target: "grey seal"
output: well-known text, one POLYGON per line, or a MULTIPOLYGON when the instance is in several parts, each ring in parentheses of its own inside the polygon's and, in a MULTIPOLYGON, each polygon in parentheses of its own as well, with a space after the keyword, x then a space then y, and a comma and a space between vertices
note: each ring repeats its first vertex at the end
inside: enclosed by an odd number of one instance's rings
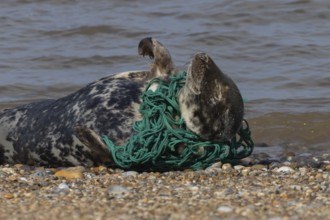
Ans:
MULTIPOLYGON (((122 145, 132 134, 132 123, 142 118, 138 111, 141 101, 139 97, 147 84, 153 77, 158 77, 167 82, 170 76, 177 72, 169 51, 159 42, 153 38, 145 38, 140 41, 138 48, 138 53, 143 56, 149 56, 153 61, 150 66, 150 71, 131 71, 113 75, 100 79, 65 97, 55 100, 46 100, 0 111, 0 163, 21 163, 34 165, 57 166, 68 166, 77 165, 90 166, 113 162, 111 153, 100 136, 105 134, 117 145, 122 145)), ((234 82, 220 70, 210 57, 204 53, 198 53, 193 56, 187 71, 187 78, 184 86, 179 93, 178 100, 182 116, 188 129, 200 136, 202 139, 223 142, 229 141, 236 133, 240 127, 243 119, 244 108, 242 98, 238 89, 234 82)))
POLYGON ((112 162, 111 154, 103 143, 98 134, 106 134, 117 144, 121 144, 131 136, 133 122, 141 117, 138 109, 141 101, 139 97, 150 78, 159 77, 167 81, 169 75, 175 74, 175 68, 168 50, 154 38, 144 38, 139 42, 138 51, 140 55, 147 55, 154 60, 150 67, 150 71, 130 71, 105 77, 90 84, 71 94, 56 100, 44 100, 39 102, 27 104, 10 109, 0 110, 0 164, 7 163, 21 163, 33 165, 56 166, 68 166, 79 165, 90 166, 112 162))

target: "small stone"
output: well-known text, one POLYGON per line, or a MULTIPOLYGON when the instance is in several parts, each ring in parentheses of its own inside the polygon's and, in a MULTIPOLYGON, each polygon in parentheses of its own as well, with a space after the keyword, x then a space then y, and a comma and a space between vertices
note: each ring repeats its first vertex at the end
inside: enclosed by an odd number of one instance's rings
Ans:
POLYGON ((101 173, 107 173, 108 171, 107 167, 103 166, 100 166, 96 167, 92 167, 91 170, 92 172, 100 174, 101 173))
POLYGON ((290 151, 286 152, 283 152, 283 153, 282 157, 289 161, 293 161, 291 160, 295 157, 295 153, 290 151))
POLYGON ((9 174, 0 170, 0 177, 5 177, 9 175, 9 174))
POLYGON ((16 164, 13 166, 19 169, 23 166, 25 165, 22 164, 16 164))
POLYGON ((213 164, 209 167, 212 168, 221 168, 222 166, 222 162, 217 162, 213 164))
POLYGON ((76 166, 74 167, 69 167, 65 170, 71 170, 69 171, 73 170, 71 171, 77 171, 86 172, 86 168, 82 166, 76 166))
POLYGON ((19 172, 21 175, 30 173, 32 169, 32 167, 27 165, 17 164, 14 166, 17 167, 19 170, 19 172))
POLYGON ((61 183, 57 186, 59 187, 54 188, 53 191, 55 193, 62 193, 66 194, 70 192, 70 190, 69 186, 65 183, 61 183))
POLYGON ((241 158, 241 163, 246 166, 249 165, 253 164, 254 162, 254 161, 251 157, 247 157, 242 159, 241 158))
POLYGON ((121 177, 126 177, 131 176, 136 177, 139 173, 135 171, 127 171, 121 174, 123 176, 121 177))
POLYGON ((308 179, 309 182, 314 182, 315 181, 315 177, 314 176, 310 176, 308 179))
POLYGON ((243 176, 248 176, 250 171, 249 169, 243 169, 241 172, 243 176))
POLYGON ((287 192, 282 192, 282 194, 281 192, 279 196, 283 199, 288 199, 288 195, 287 192))
POLYGON ((272 218, 268 218, 268 220, 283 220, 283 218, 279 217, 270 217, 272 218))
POLYGON ((326 171, 330 171, 330 164, 328 164, 324 166, 324 168, 326 171))
POLYGON ((230 163, 226 163, 222 165, 222 169, 225 170, 232 170, 233 169, 231 164, 230 163))
POLYGON ((233 211, 233 208, 228 206, 219 206, 217 209, 218 212, 225 213, 229 213, 233 211))
POLYGON ((49 176, 53 173, 49 170, 37 170, 37 171, 29 175, 33 178, 43 178, 47 176, 49 176))
POLYGON ((16 173, 14 169, 12 168, 2 168, 2 171, 8 174, 15 174, 16 173))
POLYGON ((6 199, 13 199, 14 198, 13 194, 4 194, 3 198, 4 197, 6 199))
POLYGON ((302 189, 302 186, 298 185, 291 185, 290 188, 294 190, 301 191, 302 191, 303 187, 302 189))
POLYGON ((62 183, 60 184, 59 184, 58 188, 61 189, 69 189, 69 187, 66 183, 62 183))
POLYGON ((280 162, 274 161, 273 162, 269 164, 269 169, 272 169, 270 170, 277 168, 279 168, 282 164, 280 162))
POLYGON ((305 174, 307 172, 307 168, 305 167, 300 167, 299 170, 302 174, 305 174))
POLYGON ((276 172, 289 173, 295 172, 291 167, 285 166, 281 166, 283 167, 278 168, 276 172))
POLYGON ((130 191, 125 187, 119 185, 115 185, 113 186, 112 186, 107 190, 110 195, 114 196, 119 198, 124 196, 128 194, 130 191))
POLYGON ((70 170, 66 169, 68 170, 63 170, 57 171, 54 175, 59 177, 63 177, 67 179, 74 179, 78 178, 83 179, 84 177, 84 176, 81 170, 70 170))
POLYGON ((187 188, 191 190, 192 192, 197 193, 200 189, 198 186, 189 184, 188 183, 187 188))
POLYGON ((261 170, 266 169, 268 168, 264 165, 260 164, 255 164, 257 165, 253 165, 252 168, 252 169, 257 170, 261 170))
POLYGON ((318 180, 322 180, 323 178, 323 174, 322 173, 318 173, 317 175, 316 173, 315 179, 318 180))
POLYGON ((245 168, 245 166, 241 165, 235 165, 234 168, 236 170, 241 170, 245 168))
POLYGON ((24 182, 28 182, 28 179, 24 177, 20 177, 20 180, 24 182))

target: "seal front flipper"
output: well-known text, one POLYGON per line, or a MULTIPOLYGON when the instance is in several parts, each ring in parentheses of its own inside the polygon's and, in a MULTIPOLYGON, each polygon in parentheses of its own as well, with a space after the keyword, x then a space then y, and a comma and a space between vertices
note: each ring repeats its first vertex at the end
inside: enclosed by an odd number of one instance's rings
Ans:
POLYGON ((108 148, 101 138, 101 136, 96 133, 96 132, 89 128, 88 127, 76 126, 75 129, 75 133, 77 138, 91 150, 91 154, 95 157, 95 161, 99 160, 100 165, 101 164, 108 163, 114 164, 114 162, 112 158, 112 155, 108 148))

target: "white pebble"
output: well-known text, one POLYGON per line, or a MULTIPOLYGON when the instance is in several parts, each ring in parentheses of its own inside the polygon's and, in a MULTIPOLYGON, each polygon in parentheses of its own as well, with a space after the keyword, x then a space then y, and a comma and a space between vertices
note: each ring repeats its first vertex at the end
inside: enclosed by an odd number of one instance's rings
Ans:
POLYGON ((232 208, 228 206, 219 206, 217 210, 219 212, 224 213, 228 213, 233 211, 233 208, 232 208))
POLYGON ((20 180, 26 182, 28 182, 28 179, 24 177, 20 177, 20 180))
POLYGON ((245 166, 241 165, 235 165, 234 168, 236 170, 241 170, 245 168, 245 166))
POLYGON ((270 217, 272 218, 268 218, 268 220, 283 220, 283 218, 279 217, 270 217))
POLYGON ((61 189, 69 189, 69 187, 66 183, 62 183, 60 184, 59 184, 58 188, 61 189))
POLYGON ((213 164, 209 167, 214 168, 221 168, 222 164, 222 162, 217 162, 213 164))
POLYGON ((232 165, 230 163, 226 163, 222 165, 222 169, 225 170, 231 170, 232 169, 232 165))
POLYGON ((294 172, 294 171, 291 167, 285 166, 283 166, 279 168, 278 167, 277 172, 290 173, 294 172))
POLYGON ((121 177, 126 177, 131 176, 136 177, 138 174, 138 172, 134 171, 127 171, 121 174, 123 176, 121 177))
POLYGON ((108 190, 109 193, 114 194, 125 194, 129 192, 129 190, 125 187, 118 185, 113 185, 115 186, 111 186, 108 190))

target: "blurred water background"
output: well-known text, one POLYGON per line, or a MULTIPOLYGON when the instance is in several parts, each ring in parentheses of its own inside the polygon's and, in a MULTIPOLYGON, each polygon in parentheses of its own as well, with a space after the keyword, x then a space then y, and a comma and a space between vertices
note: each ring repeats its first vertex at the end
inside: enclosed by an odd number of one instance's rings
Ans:
POLYGON ((330 149, 330 0, 281 0, 277 1, 249 0, 234 1, 230 0, 193 0, 189 1, 179 0, 158 1, 144 0, 136 1, 116 0, 1 0, 0 8, 0 109, 47 98, 57 98, 68 94, 101 77, 128 70, 147 70, 149 60, 138 56, 136 47, 142 38, 150 36, 155 37, 169 49, 176 64, 183 71, 194 52, 207 52, 223 71, 232 77, 247 100, 245 116, 249 121, 258 150, 263 149, 267 152, 284 151, 321 153, 330 149))

